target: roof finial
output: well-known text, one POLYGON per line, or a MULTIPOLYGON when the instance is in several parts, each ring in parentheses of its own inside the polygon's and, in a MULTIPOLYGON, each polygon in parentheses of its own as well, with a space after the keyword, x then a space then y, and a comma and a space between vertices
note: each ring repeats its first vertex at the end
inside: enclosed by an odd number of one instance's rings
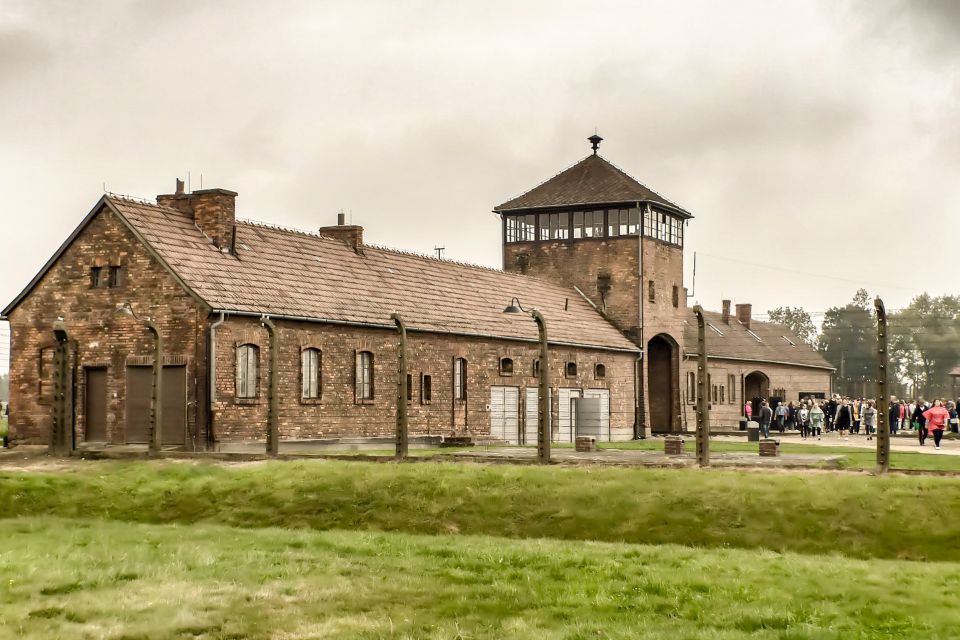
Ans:
POLYGON ((595 133, 587 139, 591 142, 594 156, 598 154, 597 153, 600 142, 604 139, 595 133))

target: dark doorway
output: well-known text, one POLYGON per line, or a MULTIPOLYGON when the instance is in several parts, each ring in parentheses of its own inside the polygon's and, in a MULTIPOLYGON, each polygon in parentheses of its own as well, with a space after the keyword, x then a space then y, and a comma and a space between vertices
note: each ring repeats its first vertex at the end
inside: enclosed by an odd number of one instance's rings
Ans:
MULTIPOLYGON (((149 443, 151 403, 153 388, 153 366, 132 366, 127 368, 126 443, 149 443)), ((186 407, 186 366, 164 366, 163 370, 161 446, 183 445, 185 441, 186 407)))
POLYGON ((85 383, 86 393, 84 413, 85 441, 106 441, 107 437, 106 423, 107 403, 107 370, 103 368, 87 368, 85 372, 85 383))
MULTIPOLYGON (((748 399, 752 405, 754 420, 759 415, 760 405, 763 400, 769 400, 769 378, 761 372, 756 371, 747 375, 744 380, 744 397, 748 399)), ((772 409, 776 405, 771 405, 772 409)))
POLYGON ((657 335, 647 343, 648 404, 650 417, 651 432, 672 432, 676 430, 674 415, 674 399, 676 387, 676 376, 673 363, 673 346, 665 337, 657 335))

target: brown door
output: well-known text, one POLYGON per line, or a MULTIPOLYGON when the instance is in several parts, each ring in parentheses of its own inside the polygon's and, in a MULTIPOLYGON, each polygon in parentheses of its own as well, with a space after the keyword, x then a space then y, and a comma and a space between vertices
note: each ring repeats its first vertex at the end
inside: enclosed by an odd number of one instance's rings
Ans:
POLYGON ((185 441, 186 411, 186 366, 164 366, 163 371, 163 391, 161 444, 165 446, 170 445, 183 445, 185 441))
POLYGON ((107 370, 102 368, 86 369, 86 397, 84 419, 86 441, 106 441, 107 437, 106 426, 107 386, 107 370))
POLYGON ((126 371, 126 424, 125 443, 149 443, 150 416, 152 389, 152 366, 129 366, 126 371))
POLYGON ((648 360, 648 381, 650 425, 653 432, 670 432, 675 430, 673 410, 674 380, 671 345, 662 337, 657 336, 649 341, 646 356, 648 360))

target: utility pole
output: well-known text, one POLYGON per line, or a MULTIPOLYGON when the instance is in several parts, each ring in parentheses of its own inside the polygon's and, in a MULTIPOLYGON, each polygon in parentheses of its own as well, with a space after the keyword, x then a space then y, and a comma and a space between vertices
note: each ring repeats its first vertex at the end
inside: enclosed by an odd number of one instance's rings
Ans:
POLYGON ((878 405, 877 461, 877 468, 879 473, 885 473, 889 471, 890 461, 890 438, 888 410, 886 406, 888 399, 888 363, 887 340, 887 317, 883 301, 878 296, 874 301, 877 319, 877 341, 878 363, 876 389, 876 396, 878 405))
POLYGON ((709 445, 709 401, 707 357, 705 322, 701 305, 695 305, 693 310, 697 318, 698 334, 697 410, 696 415, 696 451, 698 464, 703 468, 710 465, 709 445))

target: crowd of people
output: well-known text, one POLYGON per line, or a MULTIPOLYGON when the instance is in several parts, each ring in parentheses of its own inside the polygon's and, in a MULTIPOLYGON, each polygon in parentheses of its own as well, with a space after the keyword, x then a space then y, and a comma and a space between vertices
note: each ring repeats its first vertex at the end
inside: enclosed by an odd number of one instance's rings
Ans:
MULTIPOLYGON (((842 438, 863 433, 867 440, 872 440, 877 428, 880 409, 875 399, 852 398, 835 395, 828 399, 806 398, 798 402, 778 402, 774 408, 765 400, 761 402, 758 415, 754 418, 752 403, 745 404, 745 413, 748 419, 755 419, 759 424, 762 436, 769 439, 771 429, 776 429, 782 434, 788 430, 799 430, 803 439, 815 437, 820 440, 824 432, 835 432, 842 438)), ((891 435, 910 429, 917 431, 921 447, 925 445, 927 438, 933 436, 935 449, 940 449, 943 432, 948 429, 957 432, 960 425, 958 414, 960 399, 956 401, 936 399, 932 402, 926 402, 921 398, 914 401, 908 401, 891 396, 886 408, 891 435)))

